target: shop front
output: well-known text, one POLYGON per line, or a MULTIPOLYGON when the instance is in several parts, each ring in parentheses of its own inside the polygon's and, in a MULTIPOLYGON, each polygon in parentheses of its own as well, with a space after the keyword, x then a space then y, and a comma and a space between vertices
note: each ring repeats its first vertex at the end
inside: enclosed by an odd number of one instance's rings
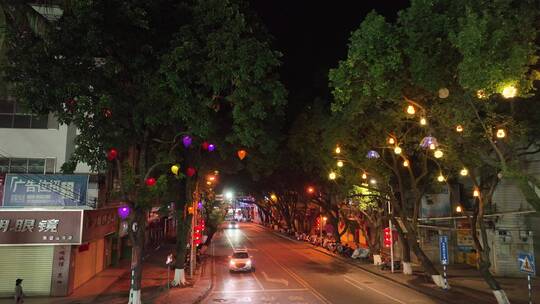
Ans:
POLYGON ((0 296, 6 296, 11 297, 14 289, 15 280, 19 278, 24 279, 25 293, 30 296, 39 295, 58 295, 67 294, 69 284, 70 258, 72 245, 81 244, 82 234, 83 210, 61 210, 47 211, 4 209, 0 211, 0 267, 2 275, 0 277, 0 296))
POLYGON ((0 214, 0 267, 2 275, 0 277, 0 297, 11 297, 14 289, 14 283, 17 278, 24 279, 25 293, 29 296, 66 296, 111 264, 112 248, 112 235, 116 231, 117 221, 115 209, 87 210, 73 210, 61 209, 55 210, 1 209, 0 214))

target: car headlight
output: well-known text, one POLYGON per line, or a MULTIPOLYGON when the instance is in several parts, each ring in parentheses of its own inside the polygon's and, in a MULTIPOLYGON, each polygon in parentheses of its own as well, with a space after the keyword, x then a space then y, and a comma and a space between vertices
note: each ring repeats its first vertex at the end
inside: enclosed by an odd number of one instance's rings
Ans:
POLYGON ((235 266, 235 261, 234 260, 230 260, 230 266, 235 266))
POLYGON ((246 265, 250 266, 252 262, 250 261, 252 260, 248 260, 246 263, 246 265))
POLYGON ((230 224, 229 223, 228 228, 232 228, 234 227, 230 224))

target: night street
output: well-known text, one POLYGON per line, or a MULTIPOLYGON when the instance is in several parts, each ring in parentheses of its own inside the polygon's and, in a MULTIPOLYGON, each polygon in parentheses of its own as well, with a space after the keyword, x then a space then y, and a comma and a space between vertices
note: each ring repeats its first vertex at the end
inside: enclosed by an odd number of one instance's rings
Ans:
POLYGON ((223 234, 215 240, 215 267, 216 273, 215 286, 211 294, 203 303, 297 303, 438 303, 426 296, 346 264, 326 254, 313 250, 310 245, 292 241, 279 236, 270 231, 255 224, 241 224, 240 229, 225 229, 223 234), (228 266, 228 257, 232 251, 231 246, 238 247, 246 247, 253 258, 256 271, 249 273, 229 273, 228 266))

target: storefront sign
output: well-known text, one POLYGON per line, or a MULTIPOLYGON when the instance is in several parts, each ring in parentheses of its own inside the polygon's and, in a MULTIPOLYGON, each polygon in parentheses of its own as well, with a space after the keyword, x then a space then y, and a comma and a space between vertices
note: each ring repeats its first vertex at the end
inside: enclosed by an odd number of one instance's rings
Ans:
POLYGON ((54 246, 53 265, 52 269, 51 284, 51 296, 64 296, 68 295, 70 263, 71 251, 71 246, 67 245, 60 246, 54 246))
POLYGON ((9 245, 40 245, 63 244, 81 244, 83 210, 57 210, 53 211, 13 210, 0 210, 0 246, 9 245))
POLYGON ((85 210, 84 213, 83 242, 90 242, 90 241, 102 238, 107 235, 116 232, 117 226, 117 208, 108 208, 110 209, 89 210, 85 210))
POLYGON ((84 175, 32 174, 7 174, 5 181, 3 207, 49 206, 82 206, 86 205, 88 181, 88 175, 84 175))

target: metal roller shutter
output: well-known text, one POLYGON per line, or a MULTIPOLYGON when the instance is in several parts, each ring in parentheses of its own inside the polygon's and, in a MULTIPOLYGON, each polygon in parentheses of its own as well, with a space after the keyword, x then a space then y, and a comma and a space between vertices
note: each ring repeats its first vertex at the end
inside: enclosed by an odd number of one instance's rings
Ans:
POLYGON ((13 296, 15 284, 15 280, 19 278, 23 279, 23 289, 25 294, 29 296, 40 295, 50 295, 53 256, 54 246, 10 246, 8 247, 0 246, 0 296, 13 296))

